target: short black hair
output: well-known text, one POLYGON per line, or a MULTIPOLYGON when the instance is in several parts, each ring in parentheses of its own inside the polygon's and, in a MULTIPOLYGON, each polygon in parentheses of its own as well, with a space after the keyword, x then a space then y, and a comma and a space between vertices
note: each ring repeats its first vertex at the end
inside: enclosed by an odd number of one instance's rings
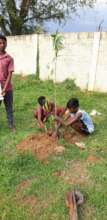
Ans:
POLYGON ((71 108, 75 108, 79 107, 79 100, 76 98, 71 98, 67 103, 66 107, 69 109, 71 108))
POLYGON ((45 104, 46 98, 45 96, 40 96, 37 101, 38 101, 38 103, 42 106, 45 104))
POLYGON ((1 39, 7 42, 7 39, 4 35, 0 34, 0 39, 1 39))

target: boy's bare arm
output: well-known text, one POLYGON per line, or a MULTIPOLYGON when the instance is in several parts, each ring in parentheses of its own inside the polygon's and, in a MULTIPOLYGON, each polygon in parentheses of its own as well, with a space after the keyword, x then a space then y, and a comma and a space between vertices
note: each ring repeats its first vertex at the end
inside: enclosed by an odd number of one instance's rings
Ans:
MULTIPOLYGON (((80 113, 76 114, 76 115, 72 117, 70 116, 65 119, 65 120, 62 118, 58 116, 56 116, 57 121, 58 121, 61 127, 61 125, 68 126, 74 124, 75 122, 79 120, 82 114, 80 113)), ((59 126, 58 125, 58 127, 59 127, 59 126)))
POLYGON ((62 116, 63 117, 59 116, 55 116, 55 118, 60 125, 66 125, 66 124, 68 121, 70 117, 70 116, 67 115, 66 117, 62 116))
POLYGON ((70 113, 68 109, 67 111, 66 108, 62 116, 64 121, 65 121, 70 117, 70 113))
POLYGON ((67 126, 71 125, 78 121, 80 118, 82 114, 80 113, 77 114, 73 117, 69 117, 67 121, 65 121, 64 125, 67 126))
POLYGON ((6 89, 8 85, 11 80, 12 72, 9 72, 8 76, 5 83, 2 91, 2 94, 4 97, 6 89))
POLYGON ((43 128, 44 126, 44 125, 41 119, 41 111, 38 107, 38 111, 37 109, 38 113, 37 115, 39 116, 37 116, 38 122, 40 127, 43 128))

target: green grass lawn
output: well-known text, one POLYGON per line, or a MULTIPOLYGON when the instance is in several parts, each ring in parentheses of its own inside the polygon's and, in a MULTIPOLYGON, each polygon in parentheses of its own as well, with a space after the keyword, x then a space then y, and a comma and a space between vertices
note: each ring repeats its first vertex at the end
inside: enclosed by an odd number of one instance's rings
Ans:
MULTIPOLYGON (((36 81, 35 77, 30 76, 25 78, 18 76, 13 78, 14 84, 14 115, 17 132, 14 134, 9 131, 7 127, 6 117, 3 104, 0 108, 0 220, 68 220, 68 211, 65 204, 65 193, 69 190, 75 188, 79 189, 83 193, 85 200, 84 204, 79 208, 79 220, 107 220, 107 94, 83 92, 78 89, 71 80, 61 84, 57 84, 57 104, 64 106, 70 97, 79 97, 81 107, 89 113, 93 108, 102 113, 101 117, 96 115, 93 119, 95 124, 95 133, 91 136, 87 137, 84 141, 86 149, 82 151, 80 149, 73 145, 68 144, 61 140, 65 147, 65 153, 62 155, 54 155, 49 158, 49 163, 45 164, 39 161, 31 154, 19 154, 16 150, 16 145, 30 134, 39 132, 33 117, 33 112, 37 103, 36 101, 38 96, 44 95, 49 99, 53 100, 54 95, 54 84, 50 81, 44 82, 36 81), (87 172, 88 180, 81 183, 78 182, 74 183, 70 183, 61 178, 54 175, 53 174, 58 171, 63 171, 70 172, 70 166, 75 160, 75 163, 83 165, 87 172), (95 157, 98 159, 96 163, 88 163, 87 159, 90 155, 95 157), (23 187, 18 192, 18 186, 24 181, 28 181, 27 187, 23 187)), ((72 168, 70 175, 72 178, 72 168)))

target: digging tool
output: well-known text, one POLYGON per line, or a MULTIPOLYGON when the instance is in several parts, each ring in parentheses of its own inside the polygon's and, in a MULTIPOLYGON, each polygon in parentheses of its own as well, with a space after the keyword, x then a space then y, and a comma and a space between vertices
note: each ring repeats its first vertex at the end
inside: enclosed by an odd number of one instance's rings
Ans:
POLYGON ((78 220, 78 217, 77 206, 82 204, 84 200, 83 196, 79 191, 75 190, 71 191, 69 191, 66 195, 66 205, 68 209, 69 207, 69 220, 78 220))

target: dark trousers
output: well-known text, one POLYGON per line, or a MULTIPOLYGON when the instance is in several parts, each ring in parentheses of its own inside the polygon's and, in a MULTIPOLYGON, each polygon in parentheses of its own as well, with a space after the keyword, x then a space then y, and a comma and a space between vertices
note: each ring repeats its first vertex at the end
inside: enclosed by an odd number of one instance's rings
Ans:
MULTIPOLYGON (((4 97, 4 103, 6 111, 8 123, 8 127, 11 128, 13 127, 13 91, 7 91, 4 97)), ((1 100, 0 103, 1 105, 1 100)))

